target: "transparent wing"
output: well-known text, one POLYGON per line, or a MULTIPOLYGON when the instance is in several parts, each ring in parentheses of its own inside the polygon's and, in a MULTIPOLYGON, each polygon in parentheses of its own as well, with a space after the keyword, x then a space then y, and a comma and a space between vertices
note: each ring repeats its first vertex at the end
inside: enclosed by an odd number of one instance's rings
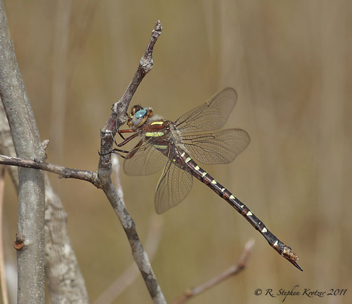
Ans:
POLYGON ((152 146, 153 138, 151 140, 147 141, 140 145, 138 145, 130 152, 135 154, 130 158, 125 160, 123 166, 124 172, 128 175, 134 176, 143 175, 151 175, 161 170, 167 161, 167 157, 160 152, 152 146), (134 149, 137 149, 136 153, 134 149))
POLYGON ((187 196, 191 190, 193 183, 193 179, 191 174, 188 169, 184 170, 175 165, 170 159, 166 164, 162 175, 158 183, 157 188, 155 195, 155 208, 157 213, 159 214, 163 213, 171 208, 176 206, 184 200, 187 196))
POLYGON ((176 120, 176 124, 179 130, 183 133, 187 133, 196 132, 217 130, 223 127, 227 120, 230 114, 235 106, 237 99, 237 95, 236 91, 232 88, 226 88, 219 92, 204 104, 193 109, 189 111, 176 120))
POLYGON ((230 163, 250 144, 250 138, 247 132, 241 129, 226 129, 214 133, 210 133, 195 135, 183 135, 183 143, 193 157, 200 162, 204 164, 225 164, 230 163))

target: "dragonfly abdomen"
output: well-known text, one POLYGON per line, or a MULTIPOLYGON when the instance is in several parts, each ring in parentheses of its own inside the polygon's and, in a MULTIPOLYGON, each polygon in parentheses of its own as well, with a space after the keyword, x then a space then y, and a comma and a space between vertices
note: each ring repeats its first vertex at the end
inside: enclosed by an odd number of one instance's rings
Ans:
POLYGON ((205 184, 226 201, 244 217, 255 229, 259 231, 268 242, 270 246, 274 248, 280 255, 284 257, 288 260, 295 266, 299 269, 302 270, 297 263, 299 257, 293 252, 289 246, 287 246, 268 230, 264 223, 257 218, 250 210, 250 209, 237 198, 228 190, 214 179, 213 177, 200 167, 197 164, 191 157, 189 154, 183 151, 181 154, 182 159, 183 159, 193 176, 205 184))
POLYGON ((260 231, 263 235, 268 231, 264 224, 251 212, 249 208, 236 198, 228 189, 223 186, 204 170, 196 164, 197 163, 185 152, 180 155, 184 158, 184 160, 192 174, 196 178, 205 184, 210 188, 222 198, 228 202, 231 206, 244 216, 247 220, 255 229, 260 231))

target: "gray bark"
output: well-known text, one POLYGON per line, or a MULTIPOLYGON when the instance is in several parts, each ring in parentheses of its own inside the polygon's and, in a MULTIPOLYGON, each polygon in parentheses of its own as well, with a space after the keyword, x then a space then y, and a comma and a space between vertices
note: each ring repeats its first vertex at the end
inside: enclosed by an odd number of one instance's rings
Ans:
MULTIPOLYGON (((47 177, 45 177, 45 223, 44 227, 45 251, 45 267, 46 281, 50 294, 53 303, 62 303, 66 302, 75 303, 89 303, 88 296, 84 280, 79 268, 77 260, 71 244, 67 229, 67 216, 60 199, 54 192, 47 177)), ((0 153, 8 156, 15 157, 16 155, 9 126, 3 106, 0 104, 0 153)), ((18 173, 18 167, 14 166, 7 166, 14 185, 17 191, 19 186, 18 173)))
MULTIPOLYGON (((44 303, 44 207, 44 177, 42 172, 38 170, 25 168, 19 168, 19 189, 18 232, 21 239, 23 239, 23 248, 19 250, 17 255, 18 265, 18 295, 17 299, 18 303, 44 303)), ((0 0, 0 91, 1 97, 9 123, 12 135, 14 145, 17 156, 26 159, 43 159, 45 154, 41 146, 39 134, 18 66, 14 52, 12 41, 10 40, 6 16, 2 0, 0 0)))

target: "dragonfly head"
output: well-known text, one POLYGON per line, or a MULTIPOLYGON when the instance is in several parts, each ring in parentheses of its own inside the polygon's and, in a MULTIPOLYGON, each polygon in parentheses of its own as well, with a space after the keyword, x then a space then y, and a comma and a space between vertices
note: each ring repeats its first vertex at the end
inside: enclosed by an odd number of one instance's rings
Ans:
POLYGON ((128 119, 127 124, 130 128, 137 128, 143 125, 148 119, 149 118, 153 116, 153 112, 152 108, 148 107, 149 108, 144 108, 139 105, 136 105, 132 107, 131 112, 129 115, 128 119))

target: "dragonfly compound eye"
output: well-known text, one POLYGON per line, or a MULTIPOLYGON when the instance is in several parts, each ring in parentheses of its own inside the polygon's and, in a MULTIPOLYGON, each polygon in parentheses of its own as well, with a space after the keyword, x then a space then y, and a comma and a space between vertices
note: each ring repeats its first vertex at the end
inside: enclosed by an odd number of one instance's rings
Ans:
POLYGON ((132 121, 133 125, 137 126, 141 124, 146 116, 147 114, 147 113, 146 109, 142 109, 138 111, 134 114, 134 115, 132 119, 132 121))
POLYGON ((144 109, 142 109, 135 113, 135 118, 138 119, 142 119, 146 114, 146 110, 144 109))

